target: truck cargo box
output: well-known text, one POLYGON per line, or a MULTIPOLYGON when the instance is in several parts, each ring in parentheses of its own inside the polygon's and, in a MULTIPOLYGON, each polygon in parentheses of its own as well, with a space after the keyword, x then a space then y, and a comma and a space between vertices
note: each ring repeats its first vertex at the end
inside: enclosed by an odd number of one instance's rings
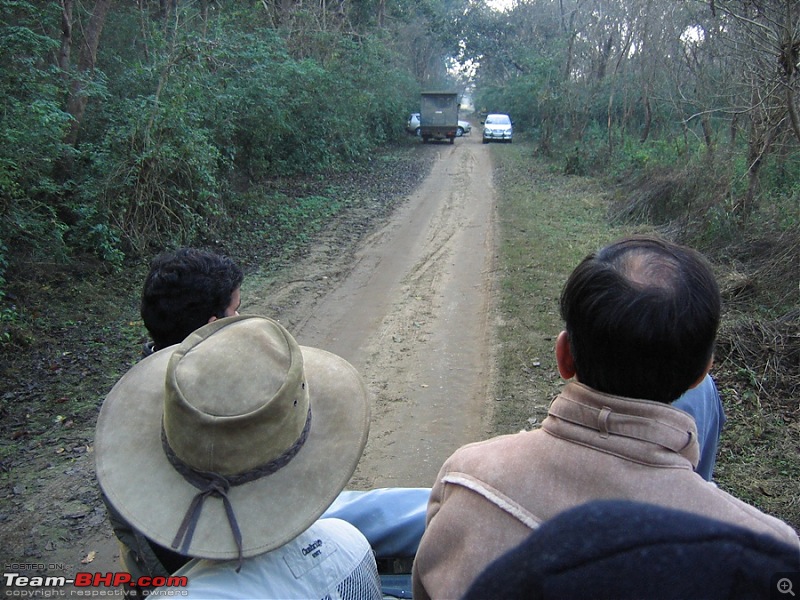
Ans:
POLYGON ((459 106, 458 94, 454 92, 438 91, 421 93, 420 118, 420 135, 424 143, 432 140, 449 140, 452 144, 457 134, 459 106))

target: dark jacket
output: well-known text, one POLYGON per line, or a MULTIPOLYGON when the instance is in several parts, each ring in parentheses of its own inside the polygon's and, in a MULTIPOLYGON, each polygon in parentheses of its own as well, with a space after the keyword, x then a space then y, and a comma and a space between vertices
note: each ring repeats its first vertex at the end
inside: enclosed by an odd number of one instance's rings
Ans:
POLYGON ((591 502, 566 511, 547 521, 521 544, 496 560, 475 580, 465 596, 465 600, 502 599, 506 600, 575 599, 657 600, 699 598, 707 600, 754 600, 778 597, 779 585, 800 586, 800 549, 782 543, 773 537, 710 518, 653 505, 620 500, 591 502))

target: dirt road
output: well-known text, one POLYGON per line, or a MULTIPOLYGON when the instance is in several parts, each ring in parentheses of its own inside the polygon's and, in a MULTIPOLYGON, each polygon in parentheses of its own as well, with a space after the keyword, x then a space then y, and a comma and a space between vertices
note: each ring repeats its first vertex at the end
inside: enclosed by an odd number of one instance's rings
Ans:
MULTIPOLYGON (((490 417, 488 395, 492 373, 491 310, 494 249, 494 201, 490 154, 478 137, 465 136, 450 144, 419 147, 433 158, 430 173, 412 195, 400 202, 385 221, 361 239, 342 239, 347 227, 332 226, 291 266, 270 276, 247 274, 243 288, 242 313, 263 314, 279 319, 302 344, 323 348, 349 359, 363 375, 373 399, 372 424, 368 446, 349 487, 356 489, 395 486, 430 487, 442 462, 460 445, 486 437, 490 417)), ((31 545, 32 552, 47 541, 45 562, 70 576, 77 570, 108 573, 120 569, 118 544, 107 523, 103 506, 95 506, 89 518, 82 518, 81 540, 53 543, 53 530, 30 523, 26 528, 40 536, 31 545)), ((92 453, 80 455, 70 469, 78 495, 96 497, 92 453)), ((63 477, 46 484, 55 495, 67 494, 63 477)), ((48 568, 49 575, 62 574, 55 568, 48 568)), ((15 551, 14 558, 29 553, 15 551)))
POLYGON ((374 399, 371 433, 367 448, 351 485, 360 489, 389 486, 430 486, 442 462, 461 444, 483 438, 488 412, 487 392, 491 375, 490 311, 493 250, 494 204, 490 155, 478 137, 464 136, 451 144, 438 145, 431 172, 414 194, 398 207, 390 220, 350 253, 320 244, 304 260, 272 282, 252 281, 245 284, 243 311, 271 315, 282 321, 302 344, 320 347, 341 355, 353 363, 363 375, 374 399))

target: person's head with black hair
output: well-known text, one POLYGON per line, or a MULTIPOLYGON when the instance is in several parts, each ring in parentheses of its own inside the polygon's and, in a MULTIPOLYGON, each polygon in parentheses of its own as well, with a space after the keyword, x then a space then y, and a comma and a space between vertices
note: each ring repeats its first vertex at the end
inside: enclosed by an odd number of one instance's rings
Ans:
POLYGON ((654 237, 634 236, 617 241, 586 257, 571 274, 562 292, 560 306, 566 329, 559 337, 556 348, 560 373, 567 379, 573 376, 580 382, 598 391, 614 395, 670 403, 701 381, 710 368, 721 311, 721 299, 719 289, 708 261, 695 250, 654 237))
POLYGON ((151 263, 143 288, 141 299, 141 316, 157 350, 182 342, 191 333, 200 327, 219 318, 236 315, 240 304, 240 289, 243 279, 243 272, 231 258, 208 251, 190 248, 183 248, 158 255, 151 263))

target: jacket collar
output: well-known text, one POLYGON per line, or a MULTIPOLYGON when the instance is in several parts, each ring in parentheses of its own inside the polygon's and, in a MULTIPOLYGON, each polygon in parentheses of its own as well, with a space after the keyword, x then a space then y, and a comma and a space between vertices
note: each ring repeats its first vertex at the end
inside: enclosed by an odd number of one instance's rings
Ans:
POLYGON ((543 423, 543 428, 557 437, 573 438, 580 442, 600 446, 613 453, 638 459, 642 459, 642 443, 656 446, 647 451, 648 462, 665 463, 675 462, 677 454, 690 462, 694 469, 699 461, 699 448, 696 425, 691 416, 669 405, 653 401, 625 398, 602 393, 577 382, 567 384, 551 405, 548 417, 543 423))

